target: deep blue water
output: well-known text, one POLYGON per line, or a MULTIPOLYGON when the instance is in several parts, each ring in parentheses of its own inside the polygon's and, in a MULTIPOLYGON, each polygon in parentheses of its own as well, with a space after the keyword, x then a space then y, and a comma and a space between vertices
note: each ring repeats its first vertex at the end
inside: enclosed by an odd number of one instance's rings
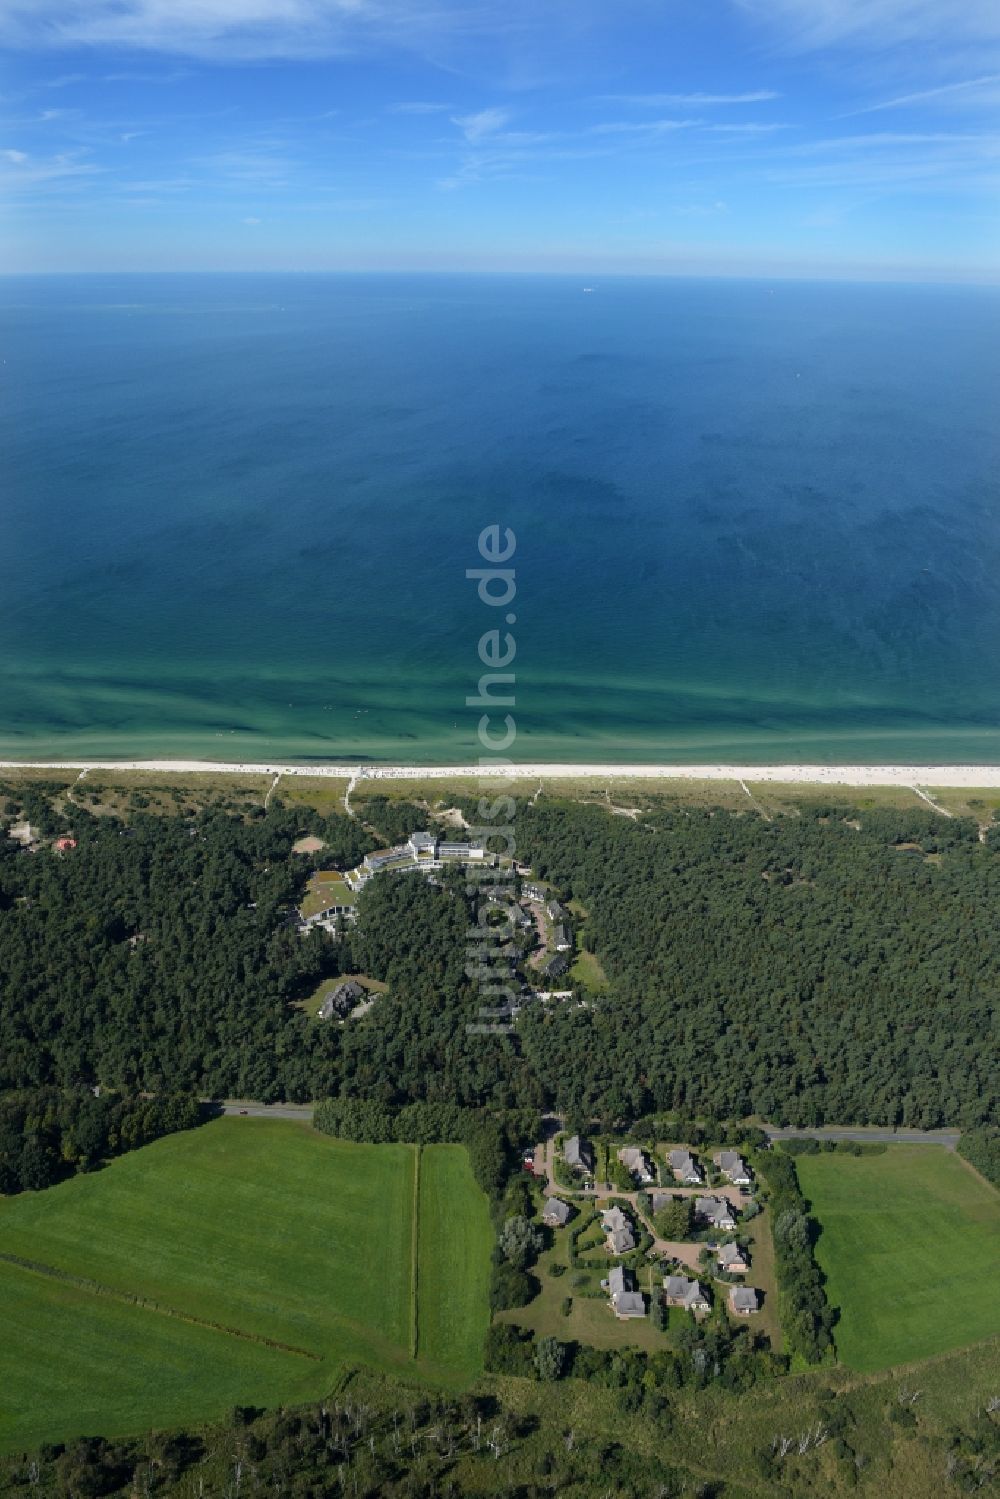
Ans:
POLYGON ((496 620, 466 579, 480 530, 495 521, 516 531, 516 755, 525 759, 1000 761, 1000 289, 638 279, 600 280, 589 294, 578 277, 160 276, 9 278, 1 280, 0 756, 197 754, 223 758, 332 757, 450 760, 474 754, 476 713, 464 705, 477 673, 476 641, 496 620))

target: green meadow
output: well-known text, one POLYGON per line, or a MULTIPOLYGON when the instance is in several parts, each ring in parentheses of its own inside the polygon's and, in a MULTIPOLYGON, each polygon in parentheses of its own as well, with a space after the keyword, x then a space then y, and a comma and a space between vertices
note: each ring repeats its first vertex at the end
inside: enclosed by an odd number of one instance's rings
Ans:
POLYGON ((493 1234, 486 1198, 476 1187, 465 1148, 457 1145, 441 1145, 422 1149, 419 1181, 417 1318, 417 1349, 419 1361, 441 1371, 451 1371, 471 1382, 482 1369, 482 1348, 489 1321, 489 1278, 493 1234), (457 1204, 468 1204, 465 1212, 456 1212, 457 1204))
POLYGON ((1000 1241, 1000 1195, 952 1153, 935 1146, 896 1146, 879 1155, 858 1157, 825 1153, 796 1159, 802 1189, 822 1230, 815 1253, 828 1279, 827 1295, 842 1315, 834 1333, 841 1362, 857 1371, 869 1372, 947 1352, 1000 1333, 1000 1277, 996 1276, 1000 1241))
POLYGON ((360 1364, 438 1386, 460 1388, 478 1374, 487 1319, 490 1230, 487 1205, 461 1147, 427 1146, 420 1154, 421 1210, 415 1217, 416 1149, 405 1145, 368 1146, 334 1140, 295 1122, 231 1117, 164 1140, 49 1190, 0 1201, 0 1269, 5 1321, 0 1354, 0 1444, 6 1447, 93 1430, 109 1433, 215 1417, 236 1403, 271 1404, 323 1395, 346 1365, 360 1364), (415 1327, 420 1329, 416 1361, 411 1355, 415 1327))

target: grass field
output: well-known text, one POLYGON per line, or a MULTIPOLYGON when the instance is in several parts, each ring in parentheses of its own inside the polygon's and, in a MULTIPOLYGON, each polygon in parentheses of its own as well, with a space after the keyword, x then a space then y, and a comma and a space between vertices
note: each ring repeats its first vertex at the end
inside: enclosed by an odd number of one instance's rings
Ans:
POLYGON ((798 1157, 797 1166, 802 1188, 822 1229, 816 1255, 828 1279, 828 1297, 842 1312, 835 1336, 841 1361, 855 1370, 871 1371, 957 1349, 1000 1332, 1000 1280, 996 1274, 1000 1239, 1000 1195, 950 1152, 932 1146, 891 1146, 884 1155, 857 1157, 835 1154, 798 1157))
POLYGON ((345 1364, 359 1362, 405 1377, 460 1388, 478 1373, 487 1315, 489 1228, 487 1207, 460 1147, 429 1146, 421 1153, 428 1205, 414 1228, 414 1148, 407 1146, 364 1146, 335 1141, 293 1121, 224 1118, 197 1131, 176 1135, 47 1191, 0 1201, 0 1255, 20 1257, 55 1274, 1 1262, 5 1319, 0 1358, 0 1444, 6 1446, 93 1429, 118 1432, 185 1419, 195 1410, 208 1419, 239 1401, 272 1403, 324 1394, 345 1364), (413 1279, 420 1288, 416 1319, 422 1335, 417 1363, 410 1357, 413 1279), (416 1276, 411 1262, 415 1242, 420 1250, 416 1276))
POLYGON ((489 1322, 488 1304, 492 1231, 486 1198, 477 1190, 464 1147, 442 1145, 421 1150, 418 1233, 417 1346, 419 1360, 436 1369, 453 1371, 471 1382, 481 1370, 483 1342, 489 1322))

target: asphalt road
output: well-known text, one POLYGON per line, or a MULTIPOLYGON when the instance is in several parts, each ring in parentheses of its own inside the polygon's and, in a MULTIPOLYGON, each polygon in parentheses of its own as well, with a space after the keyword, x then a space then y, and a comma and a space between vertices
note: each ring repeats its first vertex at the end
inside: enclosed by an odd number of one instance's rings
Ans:
MULTIPOLYGON (((778 1128, 765 1126, 765 1132, 771 1140, 808 1137, 824 1140, 870 1143, 934 1144, 953 1150, 958 1144, 960 1131, 947 1129, 928 1131, 905 1129, 826 1127, 813 1129, 789 1127, 778 1128)), ((262 1118, 275 1118, 311 1122, 314 1105, 279 1104, 267 1105, 252 1101, 227 1100, 214 1102, 221 1114, 262 1118)), ((554 1116, 547 1116, 545 1123, 549 1126, 546 1132, 551 1140, 561 1122, 554 1116)))
POLYGON ((314 1106, 286 1104, 265 1105, 260 1103, 226 1100, 218 1104, 219 1111, 225 1115, 245 1115, 249 1117, 289 1119, 301 1122, 311 1122, 314 1106))
POLYGON ((956 1149, 960 1136, 960 1131, 946 1129, 930 1131, 922 1131, 918 1129, 898 1129, 861 1128, 855 1129, 837 1127, 815 1128, 778 1128, 764 1127, 768 1137, 773 1140, 807 1137, 823 1140, 874 1143, 936 1144, 951 1150, 956 1149))

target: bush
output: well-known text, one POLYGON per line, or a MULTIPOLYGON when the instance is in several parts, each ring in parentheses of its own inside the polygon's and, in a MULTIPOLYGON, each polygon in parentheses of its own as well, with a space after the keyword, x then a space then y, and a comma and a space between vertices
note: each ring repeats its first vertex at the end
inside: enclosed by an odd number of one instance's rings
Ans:
POLYGON ((496 1311, 517 1308, 528 1304, 539 1292, 539 1282, 531 1275, 516 1269, 508 1263, 502 1262, 494 1265, 491 1283, 491 1307, 496 1311))
POLYGON ((1000 1129, 990 1128, 969 1130, 962 1134, 958 1147, 959 1153, 977 1170, 995 1186, 1000 1187, 1000 1129))
POLYGON ((507 1375, 526 1376, 531 1374, 533 1366, 530 1334, 508 1323, 495 1323, 488 1329, 485 1342, 485 1367, 490 1372, 507 1375))

